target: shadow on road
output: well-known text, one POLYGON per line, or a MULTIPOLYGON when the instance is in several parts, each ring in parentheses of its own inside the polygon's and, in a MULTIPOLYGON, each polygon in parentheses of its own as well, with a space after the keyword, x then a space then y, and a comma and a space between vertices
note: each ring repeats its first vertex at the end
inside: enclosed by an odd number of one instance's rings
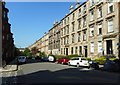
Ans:
MULTIPOLYGON (((82 70, 82 68, 66 68, 68 69, 56 70, 58 71, 43 70, 27 74, 17 76, 17 80, 16 83, 11 82, 10 84, 10 82, 7 84, 5 85, 35 85, 48 84, 46 85, 51 84, 49 85, 53 84, 55 85, 60 84, 60 85, 65 84, 69 84, 69 85, 74 84, 78 84, 89 85, 87 84, 91 85, 90 84, 94 85, 99 84, 103 84, 108 85, 106 84, 112 85, 110 84, 115 85, 115 84, 118 85, 119 82, 117 82, 117 77, 111 76, 111 78, 107 75, 109 74, 102 73, 104 74, 100 74, 94 70, 93 69, 89 70, 82 70), (115 79, 116 77, 116 81, 115 79)), ((8 77, 11 78, 15 78, 13 77, 8 77)))

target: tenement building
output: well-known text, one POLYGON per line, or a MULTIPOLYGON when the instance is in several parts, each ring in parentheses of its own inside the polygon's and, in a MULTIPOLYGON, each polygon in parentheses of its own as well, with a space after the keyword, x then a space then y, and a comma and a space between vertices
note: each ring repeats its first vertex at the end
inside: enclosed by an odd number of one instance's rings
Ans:
POLYGON ((34 56, 39 56, 39 53, 42 52, 44 52, 47 56, 49 54, 48 47, 48 33, 44 33, 46 34, 41 38, 28 47, 29 50, 30 48, 30 50, 34 56))
POLYGON ((61 26, 60 28, 60 22, 59 24, 57 19, 56 21, 53 25, 53 27, 49 30, 48 34, 49 32, 49 48, 48 49, 50 54, 56 55, 60 55, 60 30, 61 26))
POLYGON ((87 1, 83 3, 80 6, 78 2, 76 2, 76 5, 75 10, 73 6, 70 7, 70 13, 65 16, 61 21, 61 54, 66 55, 76 54, 85 56, 86 57, 95 57, 103 55, 114 54, 112 55, 118 56, 119 53, 118 48, 120 28, 120 2, 113 2, 113 0, 106 1, 98 0, 87 0, 87 1))
POLYGON ((120 2, 114 2, 117 0, 88 0, 79 4, 78 0, 77 1, 75 7, 71 5, 70 8, 70 12, 63 17, 60 21, 61 22, 56 21, 51 29, 49 30, 48 35, 48 48, 49 54, 58 55, 72 55, 76 54, 81 55, 85 57, 92 57, 90 58, 98 57, 104 55, 114 55, 118 57, 118 56, 120 53, 119 46, 120 48, 120 2))
POLYGON ((9 10, 5 7, 5 2, 2 2, 2 61, 7 63, 11 61, 13 58, 14 60, 15 55, 14 57, 14 51, 15 47, 14 44, 13 33, 11 33, 11 24, 7 21, 9 20, 8 15, 9 10))

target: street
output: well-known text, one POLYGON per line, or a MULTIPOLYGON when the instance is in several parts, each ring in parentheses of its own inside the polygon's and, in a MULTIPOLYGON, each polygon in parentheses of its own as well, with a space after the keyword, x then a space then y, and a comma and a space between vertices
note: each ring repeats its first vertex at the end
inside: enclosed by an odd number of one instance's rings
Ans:
POLYGON ((8 84, 13 85, 13 84, 28 85, 35 84, 46 83, 117 83, 117 84, 119 83, 120 75, 117 73, 113 73, 102 71, 95 70, 81 67, 79 68, 72 66, 64 65, 48 62, 41 62, 38 60, 27 60, 27 62, 28 63, 24 64, 18 66, 18 71, 11 72, 7 73, 9 74, 3 73, 3 85, 10 85, 8 84))

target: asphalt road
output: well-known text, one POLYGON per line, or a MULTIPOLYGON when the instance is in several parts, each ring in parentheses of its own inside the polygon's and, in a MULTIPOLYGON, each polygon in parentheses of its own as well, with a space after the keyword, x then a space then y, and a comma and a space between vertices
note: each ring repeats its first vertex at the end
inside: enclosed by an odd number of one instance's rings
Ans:
POLYGON ((108 72, 95 70, 91 69, 84 68, 82 67, 78 68, 73 66, 63 65, 54 63, 46 62, 42 62, 34 60, 28 60, 26 64, 19 65, 18 69, 19 70, 15 72, 11 72, 11 77, 7 77, 8 79, 9 84, 7 83, 8 84, 4 84, 2 85, 7 85, 11 84, 11 85, 15 84, 26 85, 33 85, 38 84, 38 85, 42 83, 43 85, 43 83, 48 84, 58 83, 59 84, 64 83, 68 83, 72 84, 77 83, 83 83, 81 84, 88 83, 93 84, 93 83, 97 84, 95 83, 104 84, 102 83, 114 84, 119 84, 120 76, 120 74, 116 73, 112 73, 108 72))

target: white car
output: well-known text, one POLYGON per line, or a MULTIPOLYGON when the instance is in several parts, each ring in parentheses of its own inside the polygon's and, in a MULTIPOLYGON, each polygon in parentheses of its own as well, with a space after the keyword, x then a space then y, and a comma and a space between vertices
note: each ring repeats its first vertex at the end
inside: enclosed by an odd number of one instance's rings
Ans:
POLYGON ((25 63, 26 63, 26 56, 19 56, 18 59, 18 64, 25 63))
POLYGON ((79 67, 80 66, 84 66, 89 67, 90 66, 89 62, 86 58, 82 57, 76 57, 68 61, 68 65, 71 65, 79 67))

